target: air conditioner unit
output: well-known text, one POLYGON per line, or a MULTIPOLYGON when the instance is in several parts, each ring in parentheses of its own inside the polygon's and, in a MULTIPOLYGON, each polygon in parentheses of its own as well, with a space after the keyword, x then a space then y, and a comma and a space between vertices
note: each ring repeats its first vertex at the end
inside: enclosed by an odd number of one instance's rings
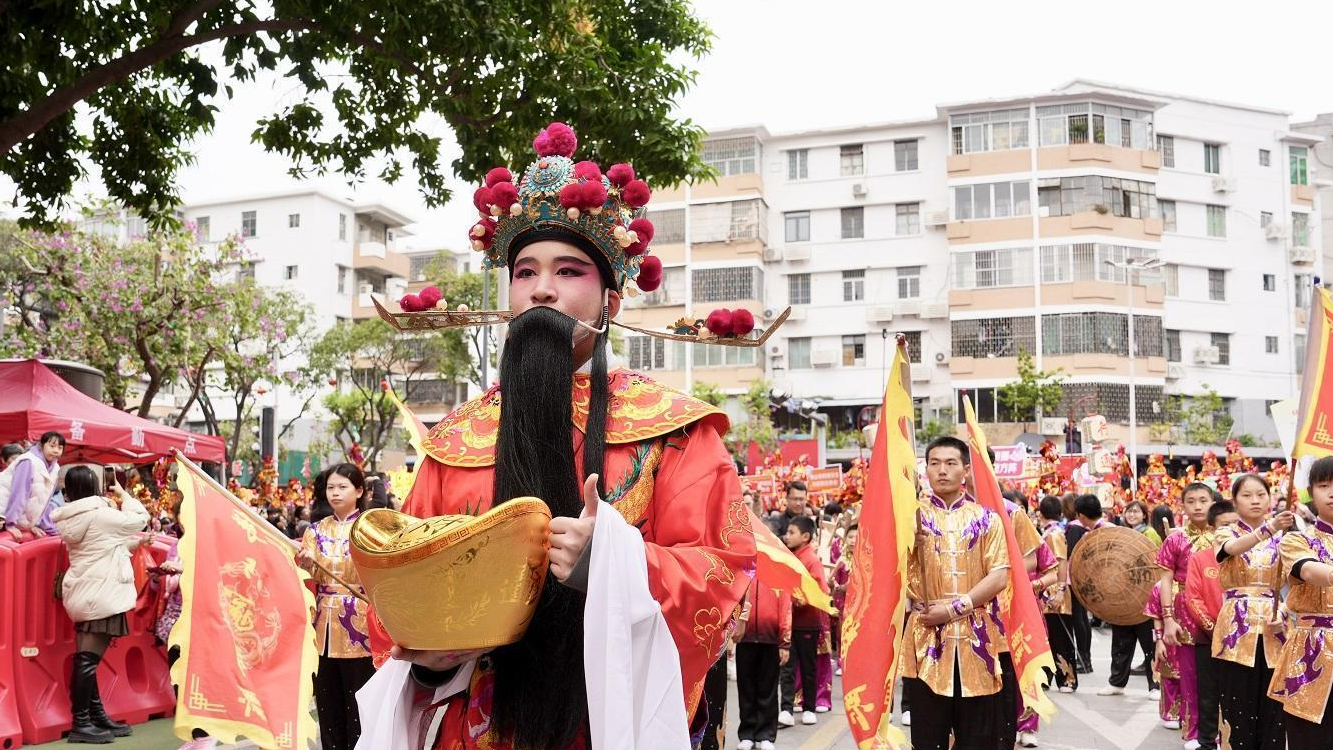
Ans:
POLYGON ((929 382, 932 377, 933 366, 922 364, 911 364, 911 380, 914 382, 929 382))
POLYGON ((1265 235, 1266 239, 1285 239, 1287 235, 1285 224, 1274 222, 1265 227, 1265 235))
POLYGON ((811 351, 810 360, 812 367, 829 367, 834 366, 838 363, 839 357, 839 351, 835 349, 815 349, 811 351))
POLYGON ((771 321, 776 318, 777 312, 772 308, 766 308, 761 312, 761 317, 763 321, 767 322, 771 321))
POLYGON ((1235 191, 1236 187, 1236 182, 1234 178, 1215 175, 1212 179, 1212 188, 1214 192, 1222 193, 1235 191))
POLYGON ((781 357, 784 353, 781 347, 777 345, 770 346, 770 355, 774 357, 781 357))
POLYGON ((868 322, 891 322, 894 317, 894 310, 890 307, 872 307, 866 309, 866 318, 868 322))
POLYGON ((926 216, 926 226, 939 227, 947 225, 949 220, 949 215, 947 211, 931 211, 926 216))
POLYGON ((1067 422, 1065 418, 1054 417, 1052 418, 1043 418, 1040 422, 1040 430, 1043 435, 1059 435, 1064 433, 1067 422))
POLYGON ((922 303, 920 310, 920 317, 926 319, 947 318, 949 314, 949 307, 947 303, 922 303))
POLYGON ((921 316, 921 304, 919 300, 905 300, 897 303, 896 310, 897 314, 901 316, 921 316))
POLYGON ((1186 373, 1184 366, 1182 364, 1172 363, 1167 366, 1166 378, 1169 380, 1179 380, 1184 378, 1186 373))
POLYGON ((766 262, 777 262, 782 260, 783 255, 781 249, 772 247, 766 247, 763 251, 763 260, 766 262))
POLYGON ((1315 259, 1314 248, 1303 246, 1295 246, 1290 249, 1290 261, 1294 264, 1313 264, 1315 259))
POLYGON ((865 183, 854 183, 852 186, 852 192, 854 197, 865 197, 867 194, 867 189, 865 183))
POLYGON ((793 321, 798 321, 805 320, 807 316, 806 306, 802 305, 798 305, 796 306, 792 306, 791 311, 788 317, 788 320, 793 321))
POLYGON ((1193 350, 1193 358, 1195 363, 1200 364, 1214 364, 1218 363, 1220 356, 1219 348, 1215 346, 1203 346, 1197 347, 1193 350))
POLYGON ((935 360, 938 365, 946 365, 949 361, 949 355, 943 351, 935 353, 935 360))
POLYGON ((783 251, 783 256, 786 261, 808 261, 811 256, 810 246, 798 245, 793 246, 787 246, 783 251))

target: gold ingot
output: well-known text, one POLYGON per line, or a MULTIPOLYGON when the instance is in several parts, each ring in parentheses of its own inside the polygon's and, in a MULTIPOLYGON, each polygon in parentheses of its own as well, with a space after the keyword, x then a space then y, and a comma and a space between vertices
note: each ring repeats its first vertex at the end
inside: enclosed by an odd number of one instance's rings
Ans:
POLYGON ((395 643, 409 649, 454 651, 483 650, 514 643, 522 637, 534 613, 546 578, 550 511, 545 503, 535 497, 514 498, 479 516, 447 515, 422 520, 390 509, 369 509, 357 519, 350 534, 350 555, 382 625, 395 643))

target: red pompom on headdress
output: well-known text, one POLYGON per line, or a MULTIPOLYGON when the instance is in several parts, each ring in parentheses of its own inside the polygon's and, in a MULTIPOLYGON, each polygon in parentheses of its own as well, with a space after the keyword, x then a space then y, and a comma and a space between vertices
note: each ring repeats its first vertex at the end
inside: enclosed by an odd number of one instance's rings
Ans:
POLYGON ((492 187, 498 183, 503 182, 513 182, 513 175, 506 167, 497 167, 488 171, 485 177, 485 187, 492 187))
POLYGON ((506 213, 511 211, 513 205, 519 202, 519 196, 518 191, 512 182, 499 182, 490 188, 490 196, 491 204, 495 206, 499 213, 506 213))
POLYGON ((496 222, 488 217, 481 220, 474 224, 469 233, 469 241, 473 249, 477 251, 483 251, 487 249, 492 245, 497 226, 496 222))
POLYGON ((644 292, 653 292, 660 286, 662 279, 662 262, 657 256, 648 256, 643 259, 635 281, 640 290, 644 292))
POLYGON ((566 124, 559 122, 552 122, 548 127, 540 132, 533 142, 533 147, 538 156, 556 156, 571 157, 577 148, 577 138, 573 130, 566 124))
POLYGON ((637 218, 630 222, 628 229, 636 233, 639 241, 646 244, 651 242, 655 233, 655 228, 651 221, 646 218, 637 218))
POLYGON ((575 163, 573 171, 575 176, 581 179, 600 182, 602 178, 602 174, 600 169, 596 163, 586 160, 575 163))
POLYGON ((429 308, 417 294, 406 294, 400 299, 399 303, 402 310, 406 312, 420 312, 429 308))
POLYGON ((443 297, 441 290, 437 286, 431 285, 423 288, 418 294, 418 296, 427 309, 433 309, 443 297))
POLYGON ((733 335, 738 336, 746 336, 754 330, 755 324, 754 316, 749 310, 741 308, 731 312, 731 330, 733 335))
POLYGON ((710 332, 716 336, 727 336, 732 334, 733 316, 730 310, 723 308, 712 311, 707 317, 705 322, 705 326, 710 332))
POLYGON ((628 205, 635 208, 639 208, 647 204, 651 197, 651 192, 649 186, 644 181, 635 179, 631 181, 621 189, 621 198, 628 205))
POLYGON ((607 170, 606 175, 611 184, 618 188, 623 188, 635 179, 635 173, 631 165, 627 163, 620 163, 614 165, 607 170))
POLYGON ((484 215, 489 214, 489 205, 493 203, 491 188, 484 186, 479 188, 474 192, 473 201, 474 207, 484 215))

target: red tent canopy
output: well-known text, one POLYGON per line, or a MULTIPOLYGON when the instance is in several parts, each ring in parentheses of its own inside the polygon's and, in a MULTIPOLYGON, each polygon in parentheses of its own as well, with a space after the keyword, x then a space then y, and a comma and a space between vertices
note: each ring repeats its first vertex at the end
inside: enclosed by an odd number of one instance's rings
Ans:
POLYGON ((85 395, 37 360, 0 362, 0 441, 36 440, 46 431, 59 431, 68 441, 64 462, 83 461, 98 463, 147 462, 169 454, 176 447, 191 460, 222 462, 226 455, 222 437, 202 435, 167 426, 129 414, 85 395))

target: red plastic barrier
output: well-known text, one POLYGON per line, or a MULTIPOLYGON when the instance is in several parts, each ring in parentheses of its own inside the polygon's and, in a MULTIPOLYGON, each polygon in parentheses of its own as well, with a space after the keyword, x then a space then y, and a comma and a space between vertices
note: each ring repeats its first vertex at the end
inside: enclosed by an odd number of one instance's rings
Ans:
MULTIPOLYGON (((115 639, 103 658, 98 674, 100 691, 106 711, 114 719, 132 724, 141 723, 150 719, 174 714, 175 696, 170 683, 166 647, 158 642, 153 632, 157 619, 155 590, 140 598, 135 610, 126 614, 130 634, 115 639)), ((158 540, 149 548, 158 564, 163 563, 174 544, 158 540)))
POLYGON ((61 603, 53 596, 55 575, 68 567, 68 557, 60 538, 47 537, 12 547, 14 562, 14 607, 5 616, 11 620, 12 641, 18 653, 14 663, 17 680, 16 696, 25 744, 39 744, 58 740, 71 724, 68 684, 74 650, 73 626, 61 603))
MULTIPOLYGON (((13 634, 14 620, 12 613, 4 613, 0 618, 0 750, 15 750, 23 746, 23 733, 16 691, 15 663, 18 657, 13 634)), ((18 546, 12 542, 0 542, 0 602, 15 602, 15 559, 12 547, 18 546)))

